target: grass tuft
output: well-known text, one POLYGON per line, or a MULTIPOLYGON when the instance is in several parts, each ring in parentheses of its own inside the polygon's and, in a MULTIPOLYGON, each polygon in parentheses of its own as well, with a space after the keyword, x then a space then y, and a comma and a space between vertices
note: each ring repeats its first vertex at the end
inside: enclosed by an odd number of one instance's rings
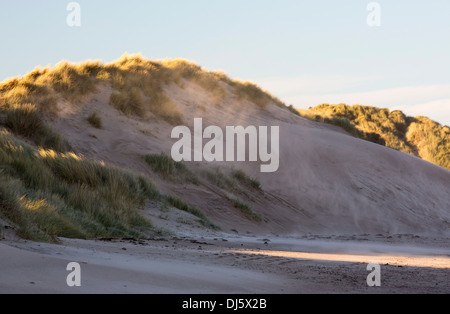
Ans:
POLYGON ((110 99, 110 103, 118 110, 129 116, 135 115, 139 116, 143 115, 144 111, 143 104, 144 100, 139 89, 135 88, 131 88, 120 92, 112 92, 110 99))
POLYGON ((261 216, 256 213, 252 210, 251 206, 245 203, 238 199, 232 199, 233 206, 241 211, 242 214, 249 219, 257 222, 261 222, 262 220, 261 216))
POLYGON ((97 112, 93 111, 88 117, 88 121, 93 127, 98 128, 102 128, 102 124, 103 125, 101 117, 99 116, 97 112))
POLYGON ((199 183, 198 177, 182 162, 176 162, 169 156, 163 152, 159 154, 150 154, 145 156, 145 160, 151 167, 153 171, 161 176, 162 178, 176 182, 182 183, 186 182, 191 183, 198 185, 199 183))
POLYGON ((239 99, 244 99, 250 101, 254 103, 259 107, 264 108, 271 103, 273 103, 278 106, 283 107, 287 107, 283 102, 266 91, 263 91, 260 87, 255 84, 251 82, 246 82, 235 80, 230 82, 230 85, 234 87, 235 92, 239 99))
POLYGON ((240 170, 233 170, 232 172, 232 176, 237 180, 244 185, 261 191, 262 189, 261 184, 257 179, 249 177, 244 171, 240 170))
POLYGON ((168 203, 174 207, 187 212, 199 218, 200 218, 200 223, 204 226, 212 229, 219 230, 220 230, 220 227, 211 222, 201 210, 193 206, 191 206, 187 204, 179 198, 171 196, 166 196, 165 198, 168 203))

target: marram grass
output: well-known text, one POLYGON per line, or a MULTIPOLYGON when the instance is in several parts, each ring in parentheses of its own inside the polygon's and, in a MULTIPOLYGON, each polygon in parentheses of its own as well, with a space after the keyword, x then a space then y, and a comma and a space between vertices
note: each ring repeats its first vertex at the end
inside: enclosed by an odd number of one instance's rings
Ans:
POLYGON ((117 237, 142 237, 151 226, 151 222, 140 215, 139 208, 143 206, 146 200, 159 198, 159 194, 153 185, 145 178, 117 168, 106 166, 102 163, 85 159, 73 153, 59 153, 52 150, 41 149, 37 151, 29 146, 14 139, 9 134, 1 132, 0 140, 0 215, 14 223, 20 236, 27 239, 42 241, 54 241, 59 237, 82 238, 117 237))
POLYGON ((410 117, 398 110, 390 111, 389 109, 358 105, 350 106, 343 104, 333 105, 323 104, 316 107, 298 111, 304 117, 317 121, 324 122, 338 126, 342 128, 354 136, 380 144, 421 158, 442 167, 450 170, 450 128, 433 121, 428 118, 420 116, 416 117, 410 117))

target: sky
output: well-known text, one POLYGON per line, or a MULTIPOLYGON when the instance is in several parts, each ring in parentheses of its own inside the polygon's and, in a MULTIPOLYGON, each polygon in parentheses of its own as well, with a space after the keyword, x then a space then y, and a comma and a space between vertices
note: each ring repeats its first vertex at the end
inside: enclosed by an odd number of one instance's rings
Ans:
POLYGON ((355 0, 238 0, 127 0, 81 0, 77 1, 53 0, 16 0, 0 2, 0 27, 2 34, 0 45, 0 80, 25 74, 38 66, 54 65, 61 60, 76 62, 92 59, 108 62, 116 60, 124 53, 140 53, 150 59, 158 59, 182 57, 194 61, 209 70, 222 70, 231 77, 253 81, 288 104, 300 108, 312 107, 322 103, 340 103, 369 105, 392 109, 400 109, 410 116, 425 115, 442 124, 450 125, 450 0, 384 0, 377 1, 355 0), (79 16, 80 25, 70 25, 67 20, 76 21, 73 16, 79 16), (78 3, 80 11, 69 6, 71 2, 78 3))

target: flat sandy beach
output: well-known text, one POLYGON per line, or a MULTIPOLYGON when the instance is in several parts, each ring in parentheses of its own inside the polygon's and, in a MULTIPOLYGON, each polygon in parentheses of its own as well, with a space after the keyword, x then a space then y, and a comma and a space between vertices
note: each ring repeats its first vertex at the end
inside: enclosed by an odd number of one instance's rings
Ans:
POLYGON ((404 235, 399 235, 386 239, 381 236, 370 239, 364 235, 348 237, 343 236, 323 237, 310 235, 301 237, 261 237, 208 231, 199 237, 185 236, 173 236, 150 240, 114 240, 90 241, 63 239, 60 245, 22 241, 0 241, 1 260, 0 293, 110 293, 235 294, 372 293, 450 293, 450 250, 445 246, 447 239, 426 239, 404 235), (81 287, 69 287, 65 280, 70 273, 66 268, 69 262, 78 262, 81 267, 81 287), (370 272, 366 269, 369 262, 381 264, 381 287, 368 287, 366 280, 370 272))

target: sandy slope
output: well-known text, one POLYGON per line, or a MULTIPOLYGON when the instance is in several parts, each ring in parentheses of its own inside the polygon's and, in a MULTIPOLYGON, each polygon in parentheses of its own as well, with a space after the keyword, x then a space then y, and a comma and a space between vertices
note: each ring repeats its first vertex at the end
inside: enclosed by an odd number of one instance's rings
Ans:
MULTIPOLYGON (((77 106, 61 104, 61 117, 54 122, 55 127, 67 137, 78 151, 90 157, 102 160, 149 175, 156 182, 163 192, 171 192, 203 209, 211 219, 226 230, 234 229, 244 232, 287 234, 304 234, 309 232, 323 234, 401 233, 450 235, 450 172, 422 160, 388 148, 351 137, 336 127, 315 123, 294 115, 286 110, 272 105, 263 110, 251 103, 238 100, 230 91, 222 103, 217 104, 213 96, 195 84, 186 81, 183 87, 172 85, 166 88, 167 93, 183 112, 186 125, 192 126, 194 118, 202 117, 204 126, 215 125, 222 127, 230 125, 280 126, 280 168, 276 173, 260 174, 259 163, 220 163, 225 167, 243 168, 262 182, 265 193, 252 195, 252 208, 266 219, 264 223, 255 224, 242 218, 226 200, 226 195, 212 186, 173 185, 156 177, 142 159, 145 154, 165 152, 170 154, 171 146, 176 142, 170 138, 172 126, 151 115, 140 119, 128 118, 120 114, 108 104, 111 89, 106 87, 77 106), (94 110, 99 111, 105 124, 102 130, 93 129, 85 119, 94 110)), ((190 167, 195 171, 211 165, 190 163, 190 167)))

